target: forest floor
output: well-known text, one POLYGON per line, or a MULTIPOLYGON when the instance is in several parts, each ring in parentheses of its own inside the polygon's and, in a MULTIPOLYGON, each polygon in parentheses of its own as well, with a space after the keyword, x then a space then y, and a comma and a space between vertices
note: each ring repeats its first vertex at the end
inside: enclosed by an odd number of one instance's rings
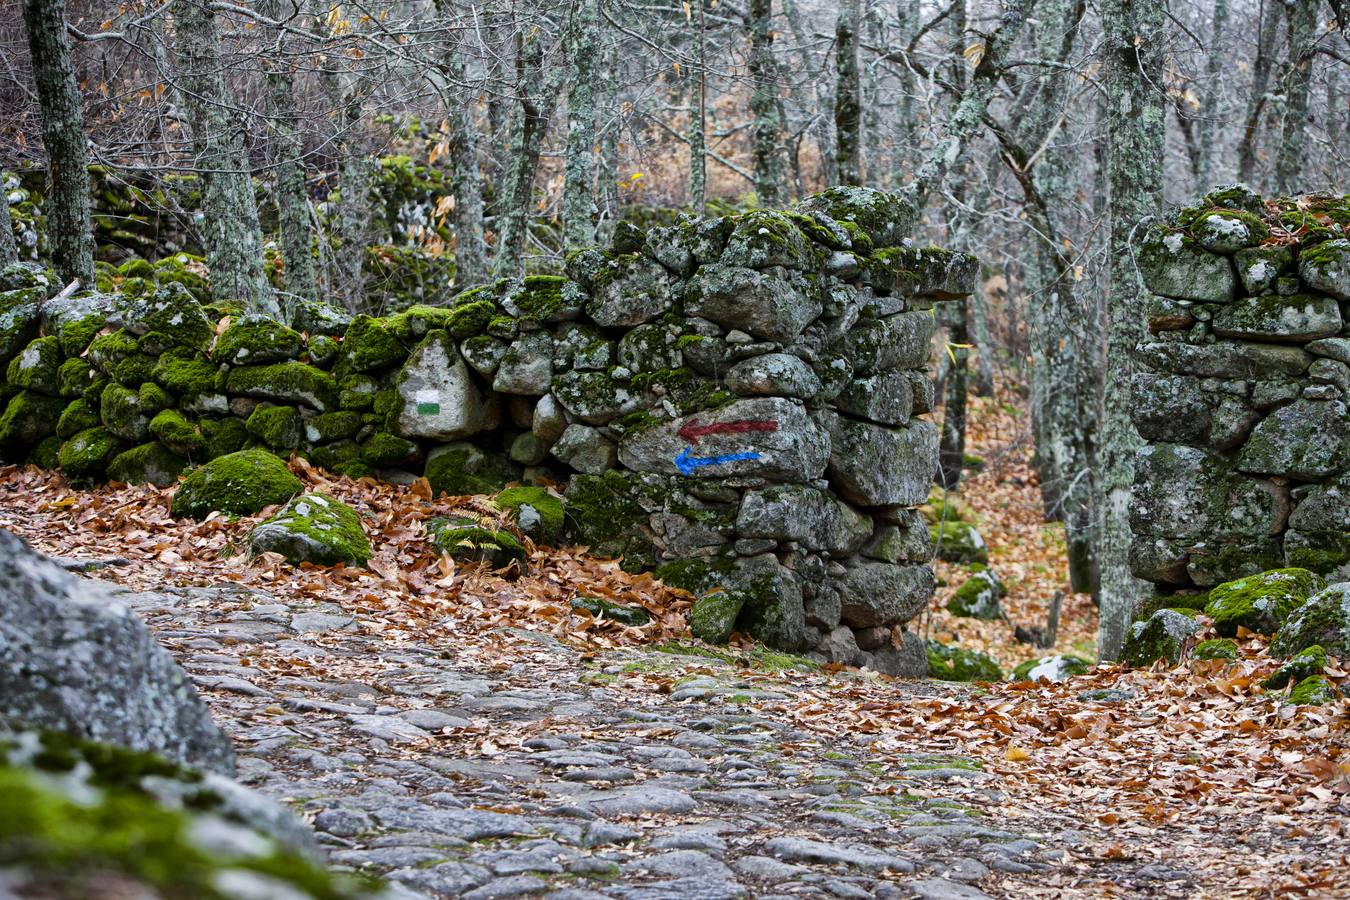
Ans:
MULTIPOLYGON (((250 560, 244 550, 253 519, 173 520, 168 513, 170 490, 115 486, 73 491, 56 473, 0 467, 0 523, 48 554, 98 566, 92 574, 149 594, 131 600, 190 673, 241 750, 241 777, 313 819, 336 863, 387 876, 433 896, 500 896, 553 889, 560 898, 705 896, 1094 897, 1350 896, 1350 706, 1292 707, 1257 685, 1275 665, 1258 639, 1243 642, 1241 658, 1138 671, 1107 665, 1059 684, 907 682, 802 662, 746 646, 713 649, 689 640, 683 624, 690 597, 572 549, 535 548, 524 565, 493 573, 435 556, 420 525, 431 513, 467 508, 487 517, 499 514, 484 498, 431 499, 427 490, 338 479, 296 463, 308 487, 331 492, 363 512, 376 554, 368 570, 292 568, 270 554, 250 560), (632 629, 569 608, 577 592, 643 606, 655 619, 632 629)), ((1007 669, 1038 652, 1012 641, 1012 624, 1043 625, 1047 599, 1062 585, 1063 543, 1056 526, 1044 524, 1028 457, 1025 415, 1013 394, 973 402, 969 448, 987 462, 963 489, 1007 586, 1007 623, 951 618, 941 606, 958 578, 948 567, 926 623, 931 636, 989 652, 1007 669)), ((1089 599, 1068 594, 1056 650, 1091 656, 1095 621, 1089 599)))

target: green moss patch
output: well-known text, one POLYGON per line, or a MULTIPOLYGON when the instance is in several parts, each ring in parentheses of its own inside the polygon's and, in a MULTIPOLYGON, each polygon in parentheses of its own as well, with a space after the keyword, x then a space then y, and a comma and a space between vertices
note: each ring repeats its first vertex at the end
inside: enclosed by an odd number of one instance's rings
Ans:
POLYGON ((538 543, 555 546, 562 540, 565 521, 565 505, 563 499, 543 488, 532 486, 517 486, 501 491, 494 500, 497 506, 507 511, 514 524, 538 543))
POLYGON ((250 550, 255 553, 276 551, 294 564, 307 563, 329 566, 340 564, 362 567, 371 558, 372 550, 356 512, 345 504, 326 494, 310 493, 290 500, 277 514, 255 527, 250 534, 250 550))
POLYGON ((981 652, 944 644, 936 641, 928 641, 926 645, 930 676, 941 680, 967 682, 980 681, 989 682, 1002 680, 1003 674, 996 661, 981 652))
POLYGON ((1227 582, 1212 589, 1204 612, 1213 619, 1220 635, 1230 637, 1235 636, 1239 627, 1261 634, 1273 634, 1293 611, 1303 604, 1311 594, 1325 587, 1325 581, 1315 573, 1300 567, 1273 570, 1227 582))
POLYGON ((282 460, 265 450, 245 450, 219 457, 193 470, 179 487, 173 498, 171 510, 174 516, 202 519, 215 511, 239 515, 252 515, 271 505, 284 503, 304 489, 301 481, 291 473, 282 460))

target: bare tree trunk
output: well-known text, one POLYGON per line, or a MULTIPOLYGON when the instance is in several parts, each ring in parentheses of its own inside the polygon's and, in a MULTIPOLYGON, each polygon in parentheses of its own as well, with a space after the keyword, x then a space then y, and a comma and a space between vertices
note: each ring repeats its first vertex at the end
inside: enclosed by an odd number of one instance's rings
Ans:
POLYGON ((1274 0, 1267 0, 1265 14, 1261 24, 1256 53, 1252 68, 1253 73, 1243 135, 1238 150, 1238 180, 1249 183, 1254 175, 1257 159, 1257 141, 1261 116, 1268 99, 1269 80, 1273 62, 1280 4, 1274 0))
POLYGON ((750 109, 753 121, 754 184, 759 205, 774 208, 782 203, 785 178, 784 157, 782 150, 782 122, 777 94, 777 70, 772 51, 772 0, 749 0, 749 46, 748 71, 751 82, 750 109))
POLYGON ((66 31, 66 0, 23 0, 22 7, 39 106, 51 188, 47 199, 48 243, 51 258, 60 277, 67 283, 77 279, 87 286, 92 286, 94 278, 88 154, 82 105, 66 31))
POLYGON ((1102 436, 1098 461, 1099 560, 1101 579, 1098 649, 1101 660, 1117 659, 1139 596, 1138 583, 1129 570, 1128 555, 1130 543, 1129 510, 1137 436, 1131 423, 1129 387, 1131 370, 1129 355, 1139 336, 1146 296, 1132 258, 1136 230, 1144 219, 1156 213, 1161 204, 1165 130, 1163 95, 1164 0, 1106 0, 1102 7, 1108 123, 1108 177, 1110 188, 1110 244, 1107 297, 1108 325, 1102 436))
POLYGON ((252 180, 243 147, 246 131, 241 111, 227 90, 220 56, 215 12, 208 0, 174 0, 172 9, 177 29, 179 67, 184 89, 182 94, 192 129, 198 169, 203 181, 204 233, 213 298, 218 301, 242 299, 252 310, 279 317, 281 311, 265 276, 261 234, 252 180))
POLYGON ((569 251, 594 244, 596 207, 594 189, 596 163, 595 144, 596 113, 595 83, 599 75, 597 64, 597 45, 601 25, 597 0, 575 0, 568 35, 568 56, 571 82, 567 103, 568 127, 565 152, 565 173, 562 203, 564 249, 569 251))
POLYGON ((498 277, 513 277, 523 272, 523 256, 527 231, 534 205, 533 188, 556 85, 554 78, 542 78, 543 50, 537 31, 521 37, 517 66, 517 110, 511 125, 508 143, 511 153, 497 206, 497 251, 494 263, 494 274, 498 277))
POLYGON ((8 200, 8 192, 5 190, 3 172, 0 170, 0 268, 19 262, 17 243, 14 236, 14 228, 8 200))
POLYGON ((965 301, 943 305, 944 312, 948 317, 948 342, 951 364, 948 369, 945 387, 945 404, 939 451, 939 466, 944 489, 954 489, 959 484, 964 467, 965 451, 968 361, 967 337, 967 307, 965 301))
MULTIPOLYGON (((299 115, 295 98, 293 76, 288 58, 288 38, 284 28, 272 27, 269 36, 271 46, 262 56, 266 78, 268 111, 274 138, 274 156, 276 168, 275 197, 283 265, 283 284, 286 292, 313 300, 317 295, 310 208, 298 129, 299 115)), ((281 21, 286 14, 281 0, 261 0, 258 11, 272 21, 281 21)))
POLYGON ((704 215, 706 208, 707 173, 706 134, 707 99, 706 22, 705 0, 697 0, 697 22, 695 28, 695 53, 697 65, 694 108, 691 112, 688 139, 690 158, 689 187, 689 206, 698 217, 704 215))
POLYGON ((834 110, 836 141, 836 182, 845 185, 862 185, 861 134, 861 84, 858 55, 859 0, 841 0, 837 16, 835 46, 837 75, 834 110))
POLYGON ((1287 6, 1289 54, 1286 76, 1284 116, 1281 139, 1276 165, 1276 189, 1282 194, 1291 195, 1300 188, 1299 180, 1303 177, 1307 125, 1309 120, 1309 98, 1311 82, 1311 69, 1321 4, 1312 0, 1302 0, 1287 6))
POLYGON ((602 80, 598 108, 600 123, 600 153, 598 163, 598 194, 599 216, 597 235, 598 241, 607 242, 612 234, 620 213, 618 144, 624 118, 617 99, 622 67, 618 37, 608 32, 604 56, 604 76, 602 80))
MULTIPOLYGON (((454 198, 456 284, 461 290, 485 283, 488 274, 487 249, 484 231, 484 206, 482 181, 478 159, 478 137, 471 102, 460 96, 446 96, 450 145, 449 152, 454 198)), ((450 63, 451 85, 462 85, 465 81, 465 64, 456 56, 450 63)))
POLYGON ((1206 62, 1206 80, 1201 111, 1203 116, 1200 133, 1199 174, 1198 178, 1200 192, 1207 191, 1216 182, 1222 148, 1223 126, 1227 120, 1228 103, 1223 81, 1224 54, 1219 50, 1225 44, 1225 34, 1229 13, 1229 0, 1215 0, 1211 34, 1206 62))

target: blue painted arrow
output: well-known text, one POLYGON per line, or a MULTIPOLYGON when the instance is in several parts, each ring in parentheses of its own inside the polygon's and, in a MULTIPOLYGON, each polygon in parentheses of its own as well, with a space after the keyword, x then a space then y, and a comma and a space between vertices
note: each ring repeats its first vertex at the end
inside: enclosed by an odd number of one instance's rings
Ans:
POLYGON ((695 457, 691 455, 691 449, 686 446, 674 460, 675 467, 683 474, 690 477, 698 467, 711 466, 735 461, 759 459, 761 455, 757 452, 746 452, 726 454, 707 457, 695 457))

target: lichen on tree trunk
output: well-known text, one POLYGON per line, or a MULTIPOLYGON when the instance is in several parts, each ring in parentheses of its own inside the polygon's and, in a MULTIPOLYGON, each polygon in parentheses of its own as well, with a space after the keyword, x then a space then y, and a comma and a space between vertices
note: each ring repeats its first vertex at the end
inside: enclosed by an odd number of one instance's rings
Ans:
POLYGON ((749 103, 753 130, 752 139, 754 182, 758 203, 765 208, 782 204, 785 178, 785 161, 782 149, 782 125, 778 95, 777 67, 772 50, 772 0, 749 0, 749 54, 747 67, 751 83, 749 103))
POLYGON ((594 195, 594 181, 596 164, 595 141, 596 116, 595 93, 598 36, 601 26, 597 0, 575 0, 566 39, 571 81, 567 104, 567 131, 565 151, 565 168, 562 205, 564 248, 570 251, 594 244, 596 207, 594 195))

